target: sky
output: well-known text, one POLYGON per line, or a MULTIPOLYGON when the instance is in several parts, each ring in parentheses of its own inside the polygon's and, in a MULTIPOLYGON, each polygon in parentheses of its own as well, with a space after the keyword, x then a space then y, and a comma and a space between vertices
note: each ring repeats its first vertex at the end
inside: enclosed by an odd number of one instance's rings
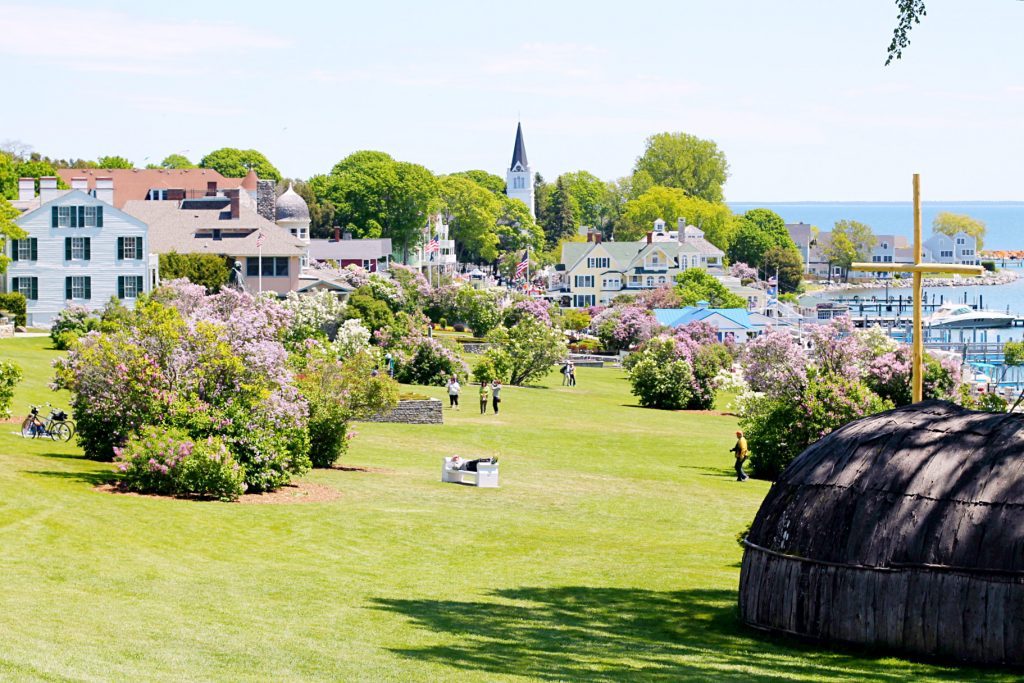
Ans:
POLYGON ((1023 200, 1024 3, 1011 0, 927 0, 929 14, 914 31, 903 61, 883 66, 896 15, 894 0, 740 0, 481 2, 194 2, 0 2, 0 57, 6 82, 0 114, 0 141, 16 140, 43 154, 67 159, 122 154, 141 166, 180 152, 196 161, 212 149, 228 146, 261 150, 286 176, 304 178, 324 172, 355 149, 378 149, 441 173, 478 168, 503 176, 510 162, 517 120, 521 120, 531 167, 549 179, 581 168, 609 180, 629 174, 649 135, 678 130, 716 141, 731 166, 725 193, 729 201, 894 201, 910 199, 911 174, 920 171, 926 200, 1023 200))

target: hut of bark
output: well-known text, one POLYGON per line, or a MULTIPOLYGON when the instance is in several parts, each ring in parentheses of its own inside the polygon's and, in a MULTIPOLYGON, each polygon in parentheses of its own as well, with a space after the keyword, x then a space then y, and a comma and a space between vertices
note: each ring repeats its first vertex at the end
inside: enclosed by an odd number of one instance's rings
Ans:
POLYGON ((791 463, 773 486, 757 514, 747 538, 740 579, 740 618, 750 626, 836 642, 844 642, 978 663, 1024 665, 1024 416, 973 412, 943 401, 928 401, 858 420, 821 439, 791 463))

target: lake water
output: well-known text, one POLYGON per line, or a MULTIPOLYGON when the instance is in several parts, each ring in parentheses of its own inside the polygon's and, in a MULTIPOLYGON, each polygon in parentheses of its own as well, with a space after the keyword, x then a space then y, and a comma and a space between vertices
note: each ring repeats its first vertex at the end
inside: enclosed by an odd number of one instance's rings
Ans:
MULTIPOLYGON (((912 202, 834 202, 752 203, 728 202, 734 212, 741 213, 754 208, 768 208, 777 213, 788 223, 802 222, 814 225, 824 231, 830 230, 836 221, 845 219, 858 221, 870 225, 876 233, 901 235, 911 238, 913 227, 912 202)), ((926 238, 931 234, 931 224, 938 212, 949 212, 968 215, 984 222, 988 228, 983 247, 987 249, 1024 249, 1024 202, 926 202, 922 203, 923 230, 926 238)))

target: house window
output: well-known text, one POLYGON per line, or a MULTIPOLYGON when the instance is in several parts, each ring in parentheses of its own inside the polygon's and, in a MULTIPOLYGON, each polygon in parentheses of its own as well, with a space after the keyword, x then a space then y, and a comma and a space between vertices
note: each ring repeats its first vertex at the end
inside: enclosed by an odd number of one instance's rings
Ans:
POLYGON ((574 295, 573 300, 573 306, 577 308, 589 307, 594 305, 595 299, 595 295, 574 295))
POLYGON ((362 265, 363 269, 369 271, 375 270, 373 266, 373 260, 369 259, 362 259, 362 265))
POLYGON ((12 291, 19 292, 28 300, 38 300, 38 277, 17 277, 12 279, 12 291))
POLYGON ((581 287, 594 287, 594 276, 590 275, 578 275, 574 277, 574 286, 578 288, 581 287))
POLYGON ((654 283, 654 279, 653 276, 647 276, 646 281, 646 286, 649 287, 653 287, 654 283))
POLYGON ((965 238, 959 237, 957 239, 957 245, 964 245, 965 243, 965 238))
POLYGON ((658 281, 659 284, 665 284, 666 282, 666 277, 664 276, 659 276, 658 281))
POLYGON ((86 206, 84 209, 84 227, 97 227, 98 223, 98 206, 86 206))
POLYGON ((36 242, 36 238, 30 238, 28 239, 22 239, 14 241, 15 260, 24 261, 34 260, 34 247, 36 242))
MULTIPOLYGON (((288 257, 262 257, 262 276, 267 277, 287 277, 289 274, 288 257)), ((261 273, 260 259, 257 257, 248 257, 246 264, 246 275, 249 277, 258 277, 261 273)))
POLYGON ((89 258, 89 238, 75 237, 73 238, 67 238, 69 247, 70 259, 68 260, 85 260, 89 258))
POLYGON ((621 282, 620 278, 616 277, 610 277, 602 279, 602 289, 621 289, 621 282))
POLYGON ((123 259, 137 259, 136 244, 136 239, 125 239, 123 246, 123 259))
POLYGON ((75 207, 67 206, 59 206, 57 209, 57 215, 58 219, 57 223, 57 227, 72 227, 72 218, 75 207))
POLYGON ((953 256, 953 251, 951 250, 944 250, 940 251, 940 257, 943 258, 952 258, 953 256))
POLYGON ((135 299, 143 290, 143 276, 118 276, 118 297, 121 299, 135 299))
POLYGON ((138 260, 143 258, 143 252, 142 237, 117 237, 117 258, 121 260, 130 259, 134 259, 138 260))
POLYGON ((881 256, 877 255, 873 255, 872 258, 872 262, 881 262, 882 260, 881 256))
POLYGON ((610 259, 607 257, 593 257, 587 259, 587 268, 602 268, 606 269, 610 267, 610 259))
POLYGON ((884 250, 888 250, 889 246, 887 242, 883 242, 882 244, 881 242, 881 248, 884 252, 884 250))
POLYGON ((91 299, 91 277, 85 276, 66 277, 66 299, 91 299))

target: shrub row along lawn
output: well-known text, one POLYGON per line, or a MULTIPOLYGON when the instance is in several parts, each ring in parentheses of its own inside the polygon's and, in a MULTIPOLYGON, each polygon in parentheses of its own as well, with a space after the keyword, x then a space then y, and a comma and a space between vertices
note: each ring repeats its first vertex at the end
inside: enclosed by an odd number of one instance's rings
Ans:
MULTIPOLYGON (((360 424, 344 469, 312 472, 305 480, 338 490, 341 496, 328 502, 252 505, 114 495, 93 489, 110 478, 111 465, 84 460, 76 445, 21 439, 13 422, 0 435, 0 678, 23 680, 591 680, 918 680, 999 679, 1003 673, 958 670, 851 652, 829 652, 807 643, 767 638, 737 625, 735 607, 741 549, 736 542, 767 490, 766 482, 735 483, 730 475, 733 417, 638 409, 620 371, 581 369, 575 389, 557 386, 561 376, 553 372, 546 387, 505 389, 502 414, 481 416, 469 391, 460 412, 445 411, 445 426, 360 424), (440 483, 441 458, 500 455, 502 488, 489 490, 440 483)), ((44 338, 0 341, 0 357, 15 359, 27 374, 14 403, 19 415, 33 402, 68 402, 46 389, 53 352, 44 338)), ((444 388, 410 387, 412 391, 442 398, 444 388)))

